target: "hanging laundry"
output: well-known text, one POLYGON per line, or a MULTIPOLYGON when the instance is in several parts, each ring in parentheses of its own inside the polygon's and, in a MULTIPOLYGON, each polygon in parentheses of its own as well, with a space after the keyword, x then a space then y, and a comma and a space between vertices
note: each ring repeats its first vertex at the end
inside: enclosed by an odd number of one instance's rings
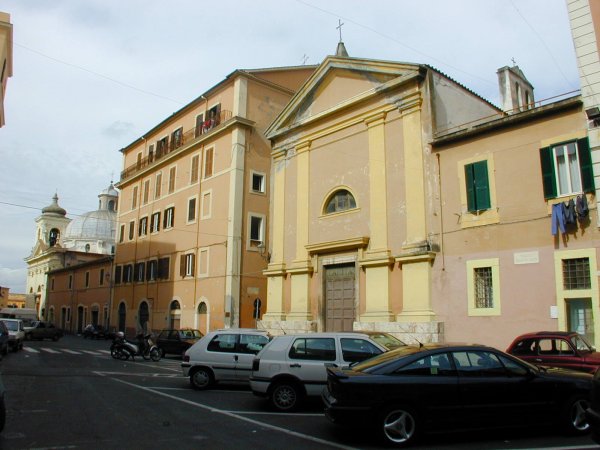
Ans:
POLYGON ((587 202, 587 198, 585 194, 581 195, 577 195, 576 205, 576 209, 577 215, 580 221, 582 221, 588 216, 589 212, 588 204, 587 202))
POLYGON ((568 203, 562 203, 563 207, 565 220, 565 224, 568 225, 572 224, 576 224, 576 220, 575 203, 573 199, 569 199, 568 203))
POLYGON ((558 228, 563 234, 566 232, 565 225, 564 209, 562 203, 557 203, 552 206, 551 229, 553 235, 557 234, 558 228))

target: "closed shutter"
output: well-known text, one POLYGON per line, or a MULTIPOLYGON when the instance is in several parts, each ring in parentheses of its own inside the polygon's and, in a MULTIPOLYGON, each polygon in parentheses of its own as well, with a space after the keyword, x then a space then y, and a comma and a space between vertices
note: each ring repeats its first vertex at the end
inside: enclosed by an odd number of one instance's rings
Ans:
POLYGON ((482 210, 489 209, 491 206, 489 188, 489 183, 487 165, 487 161, 481 161, 473 164, 475 187, 475 192, 476 206, 477 210, 482 210))
POLYGON ((115 284, 120 284, 121 282, 121 280, 122 266, 116 266, 115 269, 115 274, 114 276, 115 280, 115 284))
POLYGON ((554 161, 551 147, 540 148, 540 158, 541 166, 544 197, 546 199, 556 198, 557 194, 556 180, 555 175, 554 161))
POLYGON ((591 156, 588 138, 577 139, 577 143, 580 164, 582 181, 582 187, 584 192, 591 192, 595 191, 595 188, 593 172, 591 156))
POLYGON ((480 161, 465 166, 465 176, 467 199, 467 207, 469 212, 473 212, 481 210, 489 209, 491 205, 489 187, 489 181, 487 167, 487 161, 480 161))

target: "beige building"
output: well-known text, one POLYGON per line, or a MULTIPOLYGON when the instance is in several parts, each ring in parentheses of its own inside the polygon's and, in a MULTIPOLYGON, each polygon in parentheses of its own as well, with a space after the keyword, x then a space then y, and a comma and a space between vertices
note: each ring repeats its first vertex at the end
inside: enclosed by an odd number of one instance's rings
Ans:
POLYGON ((541 106, 534 101, 533 88, 518 67, 503 67, 498 73, 503 107, 502 111, 430 66, 346 57, 340 51, 337 56, 327 57, 265 133, 272 142, 271 258, 268 267, 268 307, 260 325, 274 332, 372 329, 389 331, 408 341, 475 341, 505 348, 518 332, 546 329, 577 329, 594 340, 597 335, 598 302, 596 267, 596 229, 583 220, 559 235, 551 234, 553 204, 586 197, 588 208, 596 208, 585 118, 579 97, 541 106))
POLYGON ((297 89, 315 69, 310 66, 234 71, 221 82, 160 123, 122 150, 124 168, 118 186, 121 190, 118 237, 115 268, 112 324, 123 330, 158 330, 168 327, 193 327, 204 331, 225 326, 255 326, 254 305, 260 302, 263 312, 266 306, 266 281, 262 273, 269 256, 265 247, 270 186, 270 147, 262 132, 283 108, 297 89))
POLYGON ((9 77, 12 77, 13 65, 13 32, 9 14, 4 12, 0 12, 0 127, 5 126, 5 121, 4 100, 6 95, 7 81, 9 77))
POLYGON ((67 332, 80 335, 87 324, 102 325, 108 329, 109 323, 110 302, 112 291, 111 275, 113 268, 113 255, 100 256, 87 262, 82 262, 62 268, 52 270, 48 272, 47 314, 45 318, 67 332))

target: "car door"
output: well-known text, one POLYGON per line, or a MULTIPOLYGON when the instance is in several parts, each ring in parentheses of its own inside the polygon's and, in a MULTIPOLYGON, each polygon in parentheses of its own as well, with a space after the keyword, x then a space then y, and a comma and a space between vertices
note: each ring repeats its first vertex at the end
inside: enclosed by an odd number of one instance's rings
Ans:
POLYGON ((538 350, 538 354, 534 360, 535 364, 547 365, 555 367, 561 367, 576 370, 586 370, 586 365, 582 356, 580 356, 569 340, 557 337, 539 340, 538 350))
POLYGON ((511 425, 520 425, 540 416, 548 409, 552 395, 548 390, 550 387, 540 381, 525 367, 514 361, 490 351, 475 350, 453 352, 453 358, 458 371, 459 389, 459 394, 465 417, 465 424, 474 427, 488 427, 502 424, 511 425))
POLYGON ((320 394, 327 381, 327 377, 326 364, 335 364, 339 365, 342 361, 337 358, 335 337, 299 337, 294 340, 288 353, 287 362, 289 373, 295 376, 303 382, 307 394, 313 396, 320 394))
POLYGON ((217 381, 236 381, 236 374, 235 370, 238 358, 237 347, 237 343, 239 339, 239 334, 226 332, 216 334, 207 345, 207 350, 204 356, 206 360, 199 363, 205 363, 211 367, 217 381))
POLYGON ((248 381, 251 374, 253 361, 255 356, 269 341, 268 337, 266 335, 241 333, 238 341, 236 367, 236 379, 240 381, 248 381))

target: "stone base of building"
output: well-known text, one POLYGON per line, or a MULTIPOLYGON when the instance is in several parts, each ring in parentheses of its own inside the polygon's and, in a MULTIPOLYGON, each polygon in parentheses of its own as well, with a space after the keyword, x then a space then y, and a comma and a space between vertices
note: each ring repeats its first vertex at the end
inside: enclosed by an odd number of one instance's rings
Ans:
POLYGON ((257 323, 257 328, 267 330, 271 335, 296 334, 316 332, 317 330, 317 321, 305 321, 283 320, 279 321, 271 320, 259 320, 257 323))
POLYGON ((439 343, 444 342, 444 322, 430 322, 354 322, 353 327, 355 331, 378 331, 390 333, 407 344, 430 343, 439 343))

